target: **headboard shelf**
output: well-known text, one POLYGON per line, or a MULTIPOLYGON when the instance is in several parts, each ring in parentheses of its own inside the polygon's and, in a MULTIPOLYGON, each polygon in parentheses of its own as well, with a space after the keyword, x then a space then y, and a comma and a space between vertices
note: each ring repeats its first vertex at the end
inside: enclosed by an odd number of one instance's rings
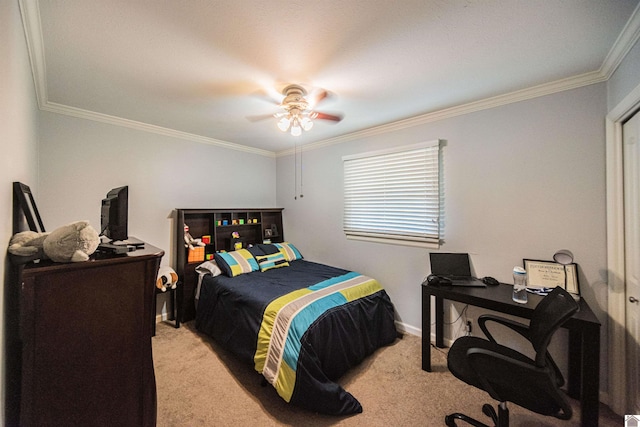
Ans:
POLYGON ((176 209, 175 247, 176 251, 176 271, 182 283, 181 290, 178 294, 178 302, 182 307, 182 322, 195 319, 195 308, 194 301, 197 279, 195 268, 216 252, 233 250, 234 240, 231 233, 237 232, 244 247, 253 244, 261 243, 267 239, 275 243, 284 241, 282 215, 283 208, 250 208, 246 209, 230 208, 228 209, 176 209), (189 233, 195 239, 201 239, 207 235, 210 241, 190 256, 189 249, 185 247, 184 234, 184 227, 185 223, 189 228, 189 233))

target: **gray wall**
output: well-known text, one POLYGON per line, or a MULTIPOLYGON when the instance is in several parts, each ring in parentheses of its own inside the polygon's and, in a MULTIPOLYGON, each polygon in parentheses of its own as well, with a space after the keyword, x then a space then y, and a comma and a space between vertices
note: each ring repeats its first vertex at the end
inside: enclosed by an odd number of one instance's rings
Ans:
MULTIPOLYGON (((17 1, 0 1, 0 115, 2 122, 0 129, 0 189, 0 205, 4 207, 0 212, 0 245, 6 248, 12 235, 12 182, 19 181, 28 184, 36 193, 38 172, 36 152, 37 148, 37 109, 33 83, 22 25, 17 1)), ((4 421, 5 415, 6 381, 6 364, 7 355, 5 341, 5 297, 6 287, 3 287, 4 292, 0 292, 0 341, 2 348, 0 360, 0 426, 4 421)), ((0 275, 3 283, 7 284, 8 265, 6 259, 0 265, 0 275)))
MULTIPOLYGON (((582 294, 603 324, 601 373, 606 378, 607 357, 606 316, 607 299, 606 276, 605 139, 604 118, 607 112, 606 84, 602 83, 443 120, 394 132, 303 152, 304 199, 293 200, 293 183, 294 162, 292 155, 278 158, 278 204, 285 208, 285 230, 287 239, 295 243, 306 258, 355 270, 378 279, 387 290, 396 307, 398 318, 410 332, 420 331, 421 321, 420 284, 429 273, 428 250, 424 249, 346 240, 342 230, 342 156, 434 139, 446 139, 444 151, 445 225, 443 251, 463 251, 471 254, 473 268, 477 276, 489 275, 510 284, 512 267, 521 264, 523 258, 550 260, 556 249, 569 248, 580 266, 579 275, 582 294)), ((462 322, 458 322, 448 334, 452 339, 461 332, 462 322)), ((557 351, 563 366, 564 343, 560 342, 557 351)), ((450 320, 455 319, 462 306, 457 306, 450 312, 450 320)), ((480 311, 469 309, 470 318, 476 318, 480 311)))
POLYGON ((67 223, 87 219, 95 228, 99 230, 101 200, 111 188, 129 185, 129 234, 165 250, 164 264, 173 265, 172 241, 174 229, 172 213, 175 208, 250 207, 275 207, 275 187, 268 184, 275 181, 275 158, 235 150, 52 113, 42 112, 40 123, 39 161, 40 165, 40 189, 37 202, 46 228, 52 230, 67 223))

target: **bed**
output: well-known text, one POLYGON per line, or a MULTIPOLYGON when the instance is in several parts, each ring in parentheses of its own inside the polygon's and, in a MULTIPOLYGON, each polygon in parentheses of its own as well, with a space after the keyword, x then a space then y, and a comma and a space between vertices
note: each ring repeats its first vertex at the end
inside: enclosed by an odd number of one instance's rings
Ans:
POLYGON ((336 381, 351 368, 357 365, 378 348, 391 344, 398 337, 394 322, 394 308, 389 296, 376 280, 358 273, 305 260, 293 244, 285 243, 270 245, 256 245, 252 248, 226 253, 217 253, 214 260, 202 264, 197 268, 200 278, 197 294, 196 328, 215 339, 220 345, 254 368, 271 384, 285 401, 310 410, 326 414, 343 415, 361 413, 363 408, 356 398, 342 388, 336 381))

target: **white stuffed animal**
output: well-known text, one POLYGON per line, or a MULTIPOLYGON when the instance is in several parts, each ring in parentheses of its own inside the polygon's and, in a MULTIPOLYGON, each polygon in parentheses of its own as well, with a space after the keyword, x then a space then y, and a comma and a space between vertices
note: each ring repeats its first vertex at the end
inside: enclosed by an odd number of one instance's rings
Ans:
POLYGON ((88 221, 79 221, 61 227, 49 233, 40 233, 32 231, 25 231, 17 233, 11 238, 8 252, 14 255, 27 257, 31 259, 48 258, 56 262, 76 262, 87 261, 90 255, 94 253, 100 242, 98 233, 90 226, 88 221))
POLYGON ((48 235, 44 241, 44 253, 52 260, 58 262, 76 262, 87 261, 90 255, 95 252, 100 242, 99 236, 96 230, 90 225, 88 221, 78 221, 61 227, 55 230, 48 235))
POLYGON ((43 244, 49 233, 40 233, 32 231, 24 231, 15 234, 10 240, 8 251, 13 255, 29 257, 35 256, 40 258, 44 255, 43 250, 43 244))

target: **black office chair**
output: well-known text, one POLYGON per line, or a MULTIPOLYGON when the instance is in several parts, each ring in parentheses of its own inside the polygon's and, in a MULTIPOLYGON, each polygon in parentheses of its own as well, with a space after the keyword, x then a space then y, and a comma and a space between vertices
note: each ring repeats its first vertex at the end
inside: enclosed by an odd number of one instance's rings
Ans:
MULTIPOLYGON (((534 311, 529 325, 492 315, 483 315, 479 317, 478 324, 488 339, 466 336, 456 339, 448 354, 448 367, 452 374, 466 383, 486 391, 494 399, 499 401, 498 414, 490 404, 484 404, 482 410, 485 415, 491 417, 496 427, 508 427, 509 421, 508 401, 540 414, 552 416, 562 419, 570 419, 573 411, 560 389, 565 380, 548 352, 547 348, 555 331, 578 310, 578 305, 569 293, 558 286, 540 302, 534 311), (536 353, 534 360, 517 351, 499 344, 489 332, 485 324, 490 321, 509 327, 530 341, 536 353)), ((459 419, 478 427, 488 426, 459 412, 444 417, 447 426, 456 426, 455 420, 459 419)))

